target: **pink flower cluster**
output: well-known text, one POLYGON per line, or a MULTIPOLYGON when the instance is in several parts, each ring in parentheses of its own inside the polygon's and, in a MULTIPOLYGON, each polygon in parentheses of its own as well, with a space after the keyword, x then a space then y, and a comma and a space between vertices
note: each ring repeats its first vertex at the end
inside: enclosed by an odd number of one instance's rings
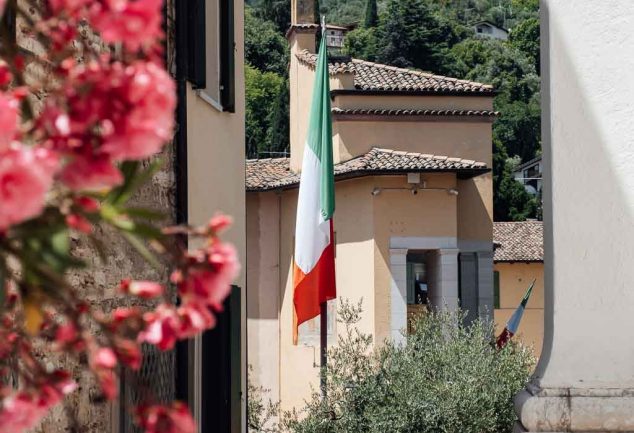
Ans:
POLYGON ((30 148, 16 143, 15 143, 0 151, 0 204, 0 233, 12 225, 19 223, 29 218, 37 216, 42 210, 46 194, 51 187, 58 165, 58 159, 54 153, 42 148, 30 148))
POLYGON ((160 350, 169 350, 173 348, 177 340, 191 337, 215 326, 214 312, 222 311, 222 303, 230 292, 232 282, 238 275, 240 268, 235 248, 229 244, 223 243, 216 238, 216 233, 231 222, 227 217, 220 215, 213 218, 208 227, 210 238, 208 245, 204 248, 188 253, 183 266, 172 273, 171 280, 177 287, 181 305, 177 307, 167 303, 160 304, 157 309, 143 315, 146 325, 145 329, 139 336, 139 341, 156 345, 160 350))
POLYGON ((169 406, 154 405, 138 407, 136 414, 139 426, 145 430, 145 433, 196 433, 196 425, 186 405, 179 402, 175 402, 169 406))
POLYGON ((57 98, 50 98, 40 120, 41 127, 48 132, 47 146, 64 155, 68 161, 61 174, 62 181, 73 190, 98 189, 115 186, 123 181, 121 174, 115 165, 116 161, 143 159, 157 153, 171 136, 174 127, 175 85, 165 70, 152 62, 139 61, 127 66, 104 57, 85 66, 69 62, 63 88, 57 98))
POLYGON ((78 22, 86 18, 91 26, 98 31, 105 42, 112 43, 122 42, 131 52, 143 47, 149 47, 164 36, 161 29, 161 14, 162 0, 47 0, 52 15, 66 15, 66 18, 78 22))
POLYGON ((70 393, 76 389, 76 383, 70 379, 68 373, 63 371, 57 371, 47 376, 48 381, 33 389, 16 391, 7 393, 7 389, 0 388, 0 395, 7 394, 2 400, 2 406, 0 409, 0 433, 15 433, 25 431, 32 428, 47 414, 49 410, 60 402, 64 396, 70 393))

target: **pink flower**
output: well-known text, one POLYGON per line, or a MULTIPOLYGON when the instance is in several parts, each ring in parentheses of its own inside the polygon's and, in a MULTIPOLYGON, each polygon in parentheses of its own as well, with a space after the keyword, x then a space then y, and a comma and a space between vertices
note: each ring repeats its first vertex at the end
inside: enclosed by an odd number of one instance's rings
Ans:
POLYGON ((117 379, 117 375, 112 370, 108 369, 99 369, 94 372, 96 376, 104 396, 108 400, 112 400, 116 398, 118 393, 117 379))
POLYGON ((57 327, 55 334, 55 341, 58 345, 63 346, 73 343, 77 340, 78 336, 78 332, 75 324, 69 321, 57 327))
POLYGON ((238 275, 240 268, 235 248, 230 244, 222 243, 218 241, 213 243, 205 252, 207 257, 207 262, 200 266, 195 267, 189 270, 186 280, 180 287, 181 295, 184 299, 197 298, 202 298, 206 304, 220 310, 223 302, 230 292, 231 288, 231 284, 238 275))
POLYGON ((19 101, 14 98, 0 92, 0 152, 6 151, 8 148, 10 143, 15 137, 18 128, 19 112, 19 101))
POLYGON ((47 150, 40 148, 29 148, 17 145, 0 154, 0 231, 10 226, 36 216, 42 211, 46 194, 52 185, 54 175, 57 169, 58 159, 54 154, 47 150))
POLYGON ((68 214, 65 219, 67 225, 71 228, 83 233, 90 234, 92 231, 92 226, 88 220, 82 216, 77 214, 68 214))
POLYGON ((155 345, 161 350, 171 350, 179 337, 179 333, 182 326, 181 321, 173 306, 166 304, 160 304, 154 312, 149 312, 144 315, 144 319, 147 325, 144 331, 139 334, 138 341, 155 345))
POLYGON ((229 216, 222 214, 217 214, 210 220, 209 224, 209 228, 214 234, 218 234, 228 227, 232 225, 233 219, 229 216))
POLYGON ((48 0, 49 6, 52 12, 56 14, 65 13, 71 16, 76 15, 77 11, 86 6, 89 2, 89 0, 48 0))
POLYGON ((95 199, 87 196, 79 196, 74 201, 77 206, 78 206, 84 211, 88 213, 95 213, 99 211, 101 206, 99 202, 95 199))
POLYGON ((108 158, 91 158, 77 157, 63 168, 61 179, 67 186, 73 190, 96 190, 110 188, 123 182, 123 177, 121 173, 108 158))
POLYGON ((117 355, 121 362, 133 370, 137 370, 141 367, 142 359, 142 354, 138 344, 132 340, 122 339, 116 339, 114 347, 117 355))
POLYGON ((95 367, 99 368, 108 369, 113 369, 117 364, 117 358, 114 352, 111 348, 105 347, 100 348, 94 353, 92 361, 95 367))
POLYGON ((174 402, 169 406, 156 405, 150 406, 141 406, 137 408, 137 421, 140 427, 145 430, 145 433, 195 433, 196 429, 196 425, 186 405, 180 402, 174 402))
POLYGON ((36 425, 48 412, 52 407, 56 405, 62 400, 63 396, 73 392, 77 387, 76 383, 70 379, 69 374, 65 371, 57 370, 47 377, 47 382, 39 387, 39 389, 30 391, 23 390, 15 392, 5 397, 2 401, 2 406, 0 410, 0 433, 19 433, 27 431, 36 425))
POLYGON ((102 150, 118 160, 125 159, 142 159, 155 154, 160 151, 165 142, 171 139, 174 126, 174 111, 176 106, 175 87, 174 82, 164 69, 151 62, 138 62, 126 69, 124 81, 127 85, 121 88, 122 96, 130 108, 118 118, 113 118, 113 132, 105 136, 102 150))
MULTIPOLYGON (((3 87, 9 84, 13 78, 8 65, 5 61, 1 60, 0 61, 0 87, 3 87)), ((1 9, 2 9, 2 5, 0 4, 0 15, 2 14, 1 9)), ((3 2, 7 0, 0 0, 0 3, 4 3, 3 2)))
POLYGON ((130 295, 137 296, 141 298, 148 299, 154 298, 163 294, 164 290, 163 286, 158 283, 150 281, 131 281, 127 279, 121 281, 120 286, 121 291, 130 295))
POLYGON ((121 42, 130 50, 137 51, 141 46, 153 44, 162 36, 161 23, 161 14, 162 0, 103 0, 93 7, 91 23, 101 34, 103 40, 110 43, 121 42))
POLYGON ((178 308, 178 313, 182 320, 182 326, 178 336, 181 338, 190 338, 206 330, 214 327, 216 322, 215 318, 208 307, 199 304, 187 303, 178 308))

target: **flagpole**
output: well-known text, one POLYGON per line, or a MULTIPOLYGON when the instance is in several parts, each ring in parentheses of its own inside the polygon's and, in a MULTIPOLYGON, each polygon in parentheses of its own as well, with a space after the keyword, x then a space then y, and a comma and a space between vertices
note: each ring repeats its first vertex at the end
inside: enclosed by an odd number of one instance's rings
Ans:
POLYGON ((326 373, 327 363, 327 302, 320 303, 320 363, 321 367, 320 376, 320 386, 322 399, 325 399, 327 395, 326 387, 327 387, 326 373))
MULTIPOLYGON (((328 321, 327 314, 327 302, 322 302, 320 305, 320 363, 321 367, 320 374, 320 386, 322 399, 325 400, 327 396, 327 325, 328 321)), ((326 38, 326 19, 325 15, 321 15, 321 37, 326 38)), ((326 60, 327 58, 327 47, 326 50, 326 60)))

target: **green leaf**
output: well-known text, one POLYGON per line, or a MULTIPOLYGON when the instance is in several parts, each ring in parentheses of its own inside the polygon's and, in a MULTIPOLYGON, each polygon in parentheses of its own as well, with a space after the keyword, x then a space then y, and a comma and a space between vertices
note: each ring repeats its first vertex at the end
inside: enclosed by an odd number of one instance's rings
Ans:
POLYGON ((126 203, 145 183, 149 181, 152 177, 163 165, 163 160, 157 159, 149 163, 146 169, 139 171, 140 167, 140 163, 137 161, 126 161, 121 166, 121 170, 124 176, 124 183, 118 188, 114 189, 106 200, 116 206, 120 206, 126 203))
POLYGON ((144 208, 131 207, 127 207, 121 210, 123 213, 131 217, 135 217, 150 220, 162 220, 166 218, 166 214, 162 212, 150 209, 144 208))
POLYGON ((139 237, 134 234, 129 232, 123 231, 122 233, 123 237, 127 240, 130 245, 137 250, 146 261, 156 269, 160 271, 162 270, 162 266, 154 255, 145 245, 139 237))

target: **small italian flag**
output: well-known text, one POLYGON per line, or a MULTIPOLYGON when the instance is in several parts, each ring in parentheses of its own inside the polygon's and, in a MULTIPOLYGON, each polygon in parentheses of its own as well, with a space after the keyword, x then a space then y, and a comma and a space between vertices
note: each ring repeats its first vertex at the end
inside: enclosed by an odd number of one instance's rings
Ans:
POLYGON ((496 343, 498 349, 502 349, 507 343, 516 333, 519 327, 520 322, 533 289, 536 280, 533 281, 527 290, 520 304, 511 317, 507 323, 503 331, 498 337, 496 343))
POLYGON ((298 326, 320 314, 320 304, 336 297, 334 250, 333 241, 333 216, 335 208, 331 112, 329 78, 327 58, 326 37, 321 40, 314 84, 307 139, 304 151, 297 210, 293 281, 294 289, 294 309, 293 342, 297 345, 298 326))

